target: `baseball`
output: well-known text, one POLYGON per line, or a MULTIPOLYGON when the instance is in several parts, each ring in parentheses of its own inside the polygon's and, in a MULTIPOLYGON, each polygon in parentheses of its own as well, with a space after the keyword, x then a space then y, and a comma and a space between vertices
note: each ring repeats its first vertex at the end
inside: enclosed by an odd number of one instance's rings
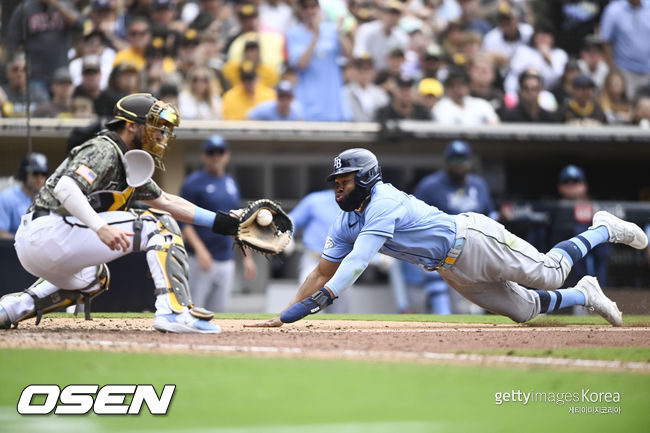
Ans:
POLYGON ((265 226, 269 225, 272 221, 273 217, 272 218, 272 213, 267 209, 261 209, 258 213, 256 219, 257 223, 261 226, 265 226))

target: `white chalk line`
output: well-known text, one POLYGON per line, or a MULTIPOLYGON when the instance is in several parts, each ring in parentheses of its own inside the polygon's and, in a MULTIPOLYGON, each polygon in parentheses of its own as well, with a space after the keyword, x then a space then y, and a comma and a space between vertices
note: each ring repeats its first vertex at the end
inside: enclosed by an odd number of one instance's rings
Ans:
MULTIPOLYGON (((298 356, 318 358, 346 358, 368 360, 403 360, 418 361, 425 360, 439 362, 502 365, 543 366, 594 369, 611 369, 644 372, 650 372, 650 363, 614 360, 599 360, 499 355, 477 354, 465 354, 438 352, 375 351, 371 350, 347 349, 334 349, 330 350, 289 347, 226 345, 215 345, 180 343, 152 343, 132 341, 123 341, 101 340, 91 341, 73 338, 58 338, 49 336, 39 342, 51 345, 64 345, 82 348, 86 346, 105 348, 130 348, 138 350, 159 350, 182 351, 190 353, 200 352, 211 353, 259 354, 283 356, 298 356)), ((0 342, 13 340, 17 343, 24 345, 27 337, 23 334, 19 336, 3 338, 0 342)))

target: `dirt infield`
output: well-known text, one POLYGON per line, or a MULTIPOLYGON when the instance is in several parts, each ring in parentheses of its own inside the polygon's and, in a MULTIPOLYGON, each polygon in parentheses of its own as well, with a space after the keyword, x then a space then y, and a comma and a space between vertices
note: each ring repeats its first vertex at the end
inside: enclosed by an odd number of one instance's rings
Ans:
MULTIPOLYGON (((574 360, 539 358, 468 354, 463 352, 496 349, 544 349, 606 347, 647 347, 650 343, 650 328, 638 327, 617 328, 593 325, 552 327, 546 326, 494 325, 408 322, 310 320, 273 329, 243 328, 243 320, 218 320, 223 332, 216 335, 194 335, 162 334, 152 329, 152 319, 113 319, 97 318, 90 322, 71 318, 45 318, 37 328, 31 320, 21 323, 19 329, 0 332, 0 347, 58 348, 133 351, 226 353, 265 356, 283 356, 317 358, 349 358, 369 360, 467 362, 474 363, 556 365, 576 366, 574 360)), ((591 361, 581 367, 627 369, 650 372, 650 363, 629 363, 617 361, 591 361)))

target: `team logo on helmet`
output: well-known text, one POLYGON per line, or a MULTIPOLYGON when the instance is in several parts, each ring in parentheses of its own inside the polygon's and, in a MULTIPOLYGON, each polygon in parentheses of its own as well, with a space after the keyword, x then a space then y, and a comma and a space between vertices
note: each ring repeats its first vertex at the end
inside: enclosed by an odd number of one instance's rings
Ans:
POLYGON ((335 171, 336 170, 342 167, 342 163, 341 158, 337 156, 334 159, 333 167, 335 171))

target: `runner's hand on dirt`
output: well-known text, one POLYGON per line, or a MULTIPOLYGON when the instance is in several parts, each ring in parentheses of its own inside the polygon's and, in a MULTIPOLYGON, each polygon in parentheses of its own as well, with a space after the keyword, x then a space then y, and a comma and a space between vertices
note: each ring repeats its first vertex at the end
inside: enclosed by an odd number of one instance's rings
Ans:
POLYGON ((255 322, 242 325, 245 327, 279 327, 283 325, 283 323, 280 319, 280 316, 278 315, 269 320, 260 322, 255 322))

